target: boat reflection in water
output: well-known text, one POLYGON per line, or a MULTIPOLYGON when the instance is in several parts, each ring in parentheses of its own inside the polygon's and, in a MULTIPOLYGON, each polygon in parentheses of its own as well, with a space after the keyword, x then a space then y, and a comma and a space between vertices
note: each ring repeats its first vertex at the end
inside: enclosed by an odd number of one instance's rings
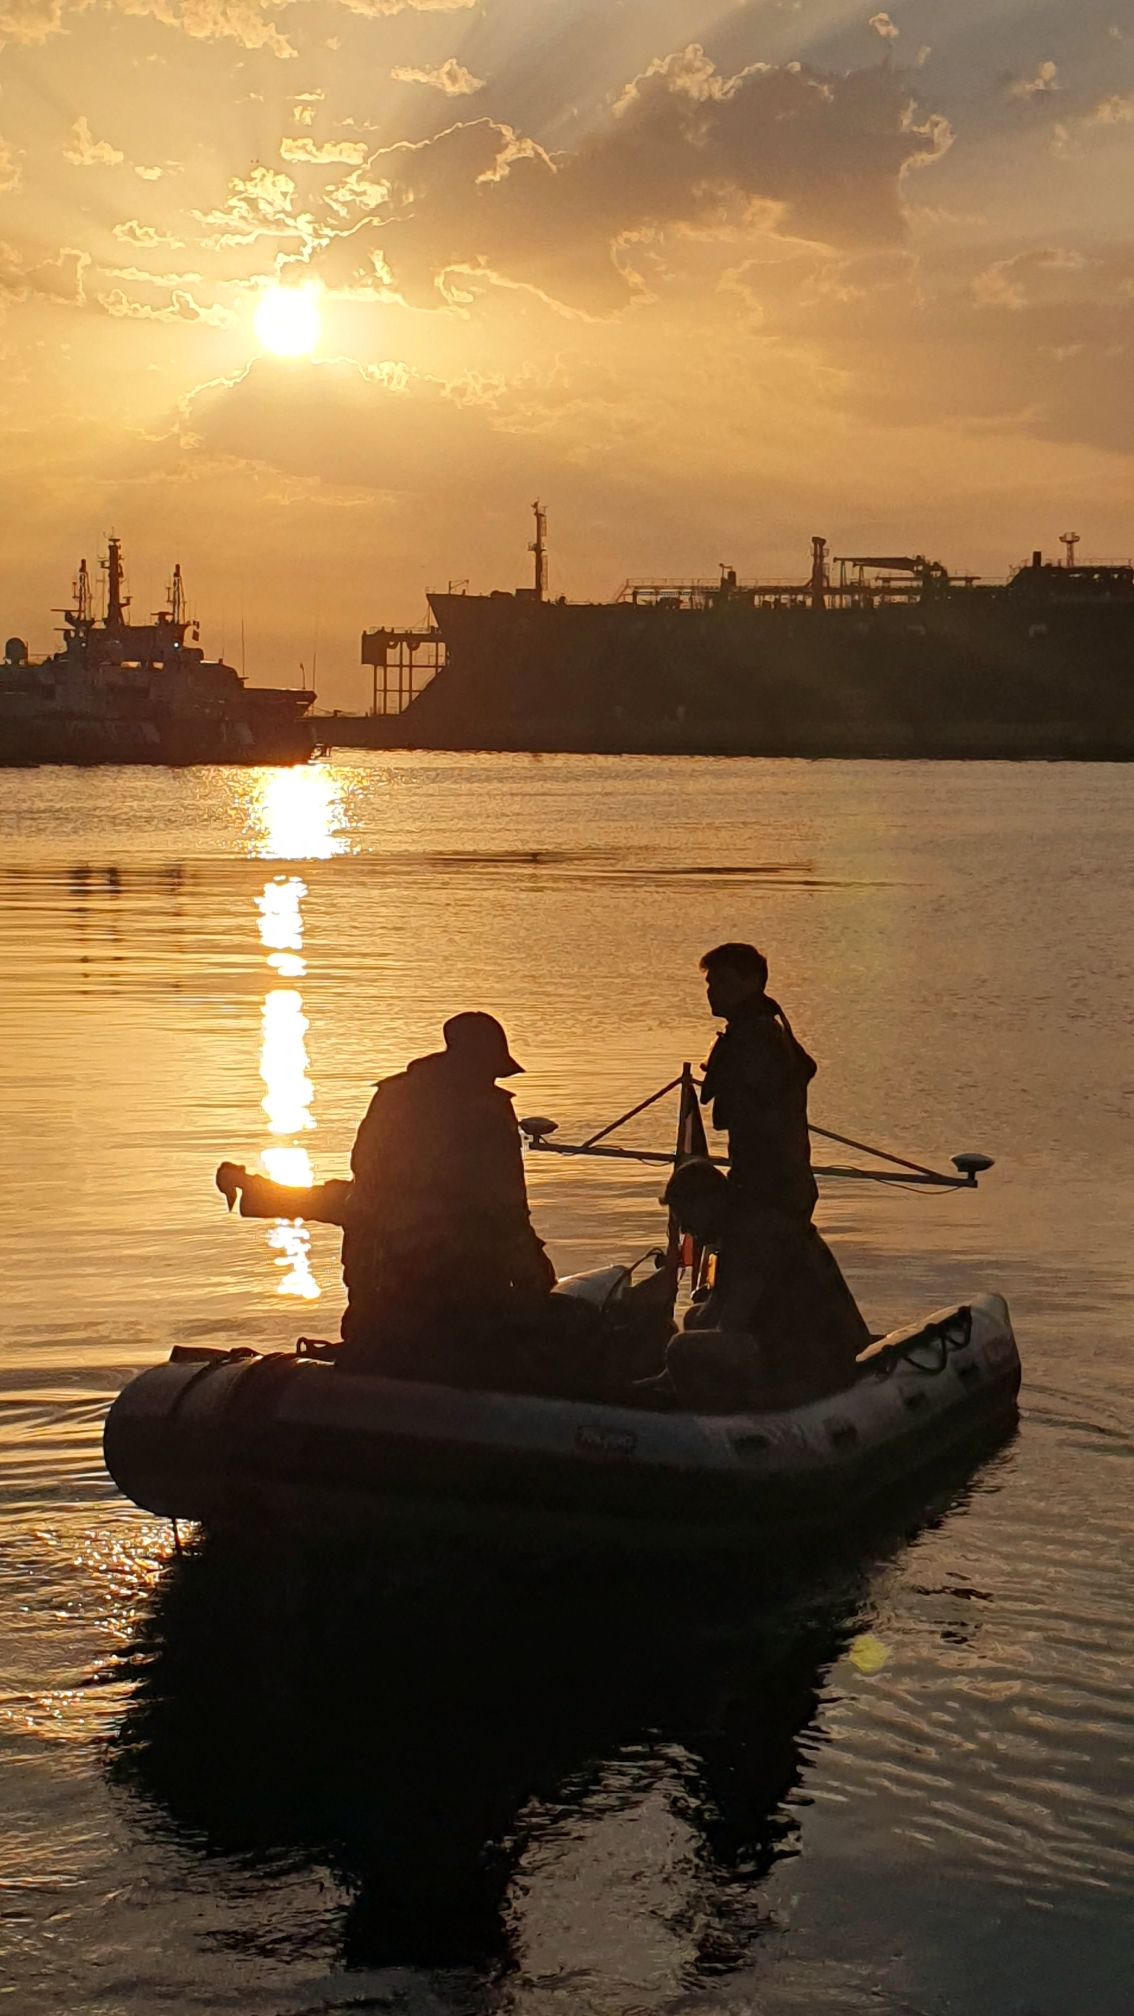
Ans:
MULTIPOLYGON (((333 1949, 348 1967, 469 1966, 495 1973, 560 1965, 582 1913, 597 1966, 609 1932, 623 1981, 660 1971, 690 1984, 746 1965, 769 1920, 764 1883, 777 1860, 797 1852, 802 1779, 823 1732, 821 1707, 830 1672, 873 1623, 872 1586, 898 1542, 892 1525, 867 1564, 826 1564, 820 1589, 754 1593, 752 1576, 677 1578, 648 1568, 621 1574, 605 1559, 566 1579, 517 1564, 416 1576, 406 1564, 288 1559, 285 1567, 207 1543, 171 1563, 123 1659, 133 1696, 109 1748, 110 1778, 135 1802, 133 1816, 207 1859, 214 1884, 229 1857, 248 1950, 269 1952, 285 1933, 294 1956, 306 1940, 317 1958, 333 1949), (279 1896, 278 1871, 319 1884, 319 1922, 302 1919, 279 1896), (253 1869, 264 1866, 265 1883, 253 1896, 253 1869)), ((959 1514, 971 1487, 953 1475, 921 1523, 959 1514)))

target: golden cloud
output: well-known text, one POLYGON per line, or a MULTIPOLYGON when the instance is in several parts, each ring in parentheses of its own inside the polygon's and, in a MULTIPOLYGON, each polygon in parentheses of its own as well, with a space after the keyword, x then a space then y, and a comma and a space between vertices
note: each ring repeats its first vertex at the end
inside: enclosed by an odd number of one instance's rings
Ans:
POLYGON ((77 119, 72 130, 71 144, 63 149, 64 158, 75 165, 83 167, 112 166, 121 164, 125 158, 124 153, 106 141, 93 139, 89 122, 85 114, 77 119))
POLYGON ((429 12, 454 12, 470 9, 478 4, 478 0, 342 0, 342 4, 354 13, 374 17, 392 16, 406 11, 429 12))
MULTIPOLYGON (((168 302, 159 306, 138 301, 126 295, 122 289, 115 288, 98 297, 100 305, 112 316, 162 322, 201 322, 215 327, 230 325, 235 317, 218 304, 203 307, 186 291, 175 287, 168 302)), ((149 284, 158 284, 155 279, 149 284)))
POLYGON ((0 44, 7 41, 31 45, 43 42, 62 29, 63 0, 0 0, 0 44))
POLYGON ((448 96, 472 95, 483 88, 485 80, 475 76, 451 56, 441 64, 432 68, 396 67, 389 72, 394 81, 421 84, 435 88, 448 96))
POLYGON ((1095 125, 1112 126, 1134 123, 1134 93, 1123 95, 1112 95, 1103 99, 1096 104, 1088 116, 1088 123, 1095 125))
POLYGON ((12 192, 20 188, 22 177, 21 167, 14 148, 5 140, 0 138, 0 194, 12 192))
POLYGON ((365 143, 341 139, 318 143, 307 137, 284 137, 280 144, 281 158, 293 163, 362 165, 368 158, 369 150, 365 143))
POLYGON ((125 15, 147 17, 179 30, 192 39, 208 41, 232 40, 249 50, 266 50, 283 60, 297 57, 295 46, 280 31, 271 16, 290 4, 293 0, 111 0, 114 6, 125 15))
POLYGON ((113 225, 113 235, 122 242, 140 247, 157 247, 182 248, 184 241, 169 234, 158 231, 154 226, 141 223, 134 218, 113 225))
POLYGON ((1007 88, 1009 98, 1029 99, 1055 92, 1059 89, 1057 64, 1049 59, 1039 63, 1036 73, 1030 78, 1012 81, 1007 88))

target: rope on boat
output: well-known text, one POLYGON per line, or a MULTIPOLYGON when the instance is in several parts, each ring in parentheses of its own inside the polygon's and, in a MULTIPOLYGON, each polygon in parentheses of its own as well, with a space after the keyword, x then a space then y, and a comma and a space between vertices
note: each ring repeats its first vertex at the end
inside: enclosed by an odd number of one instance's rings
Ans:
MULTIPOLYGON (((554 1142, 546 1137, 555 1130, 555 1123, 543 1120, 520 1121, 521 1128, 532 1151, 570 1156, 584 1155, 590 1157, 671 1166, 675 1159, 673 1151, 640 1150, 602 1144, 612 1134, 678 1088, 701 1089, 687 1064, 678 1076, 577 1144, 554 1142)), ((887 1150, 809 1123, 810 1134, 870 1155, 893 1166, 887 1170, 875 1170, 843 1165, 813 1165, 813 1173, 820 1178, 866 1180, 909 1188, 924 1186, 951 1189, 975 1187, 976 1173, 951 1175, 887 1150)), ((729 1157, 710 1153, 706 1158, 716 1166, 729 1167, 729 1157)))
POLYGON ((677 1077, 607 1125, 601 1128, 580 1145, 578 1152, 588 1151, 608 1135, 682 1085, 685 1075, 684 1071, 677 1077))
MULTIPOLYGON (((926 1166, 882 1149, 809 1123, 809 1131, 819 1137, 873 1155, 879 1159, 891 1162, 897 1166, 940 1181, 938 1173, 926 1166)), ((958 1179, 944 1178, 943 1180, 953 1182, 958 1179)))

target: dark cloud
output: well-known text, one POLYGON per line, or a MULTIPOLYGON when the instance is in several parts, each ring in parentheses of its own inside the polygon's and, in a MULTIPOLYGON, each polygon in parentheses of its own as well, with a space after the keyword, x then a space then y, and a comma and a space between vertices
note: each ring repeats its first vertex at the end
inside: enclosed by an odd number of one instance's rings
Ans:
POLYGON ((65 305, 82 306, 86 298, 84 277, 91 264, 90 256, 84 251, 63 247, 55 258, 41 259, 27 258, 8 244, 0 244, 0 293, 19 301, 37 298, 65 305))
POLYGON ((440 484, 469 485, 471 495, 491 463, 495 482, 514 482, 529 474, 538 457, 524 454, 506 430, 496 426, 492 409, 498 390, 490 381, 467 380, 452 386, 392 364, 366 367, 343 361, 296 363, 258 359, 236 378, 203 386, 183 404, 181 420, 184 441, 212 456, 225 456, 329 487, 426 496, 440 484))
POLYGON ((744 268, 742 284, 764 302, 769 327, 796 341, 808 335, 829 361, 848 376, 857 414, 900 427, 923 423, 989 429, 1127 454, 1134 450, 1134 414, 1128 393, 1134 366, 1134 253, 1127 246, 1094 251, 1051 245, 976 263, 962 256, 935 268, 895 261, 887 272, 853 259, 797 276, 793 290, 776 292, 777 275, 744 268))
POLYGON ((418 304, 449 297, 446 275, 497 277, 601 314, 623 306, 640 283, 626 248, 645 232, 743 229, 757 219, 774 219, 783 233, 834 245, 895 242, 904 232, 902 181, 907 170, 942 153, 951 138, 944 120, 917 116, 908 79, 889 63, 836 76, 792 66, 753 65, 731 77, 720 74, 698 44, 655 61, 621 93, 608 120, 573 152, 550 154, 506 125, 488 119, 456 125, 426 141, 393 145, 372 155, 367 169, 325 193, 332 212, 354 228, 360 269, 376 242, 401 293, 418 304))

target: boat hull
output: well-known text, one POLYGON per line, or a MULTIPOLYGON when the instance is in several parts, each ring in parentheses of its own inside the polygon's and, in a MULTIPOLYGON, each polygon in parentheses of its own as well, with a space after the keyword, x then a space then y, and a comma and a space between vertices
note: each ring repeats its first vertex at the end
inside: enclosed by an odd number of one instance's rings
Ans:
POLYGON ((344 1374, 327 1364, 281 1355, 181 1354, 133 1379, 111 1407, 103 1439, 108 1470, 124 1493, 149 1512, 220 1528, 376 1537, 400 1524, 428 1534, 471 1534, 510 1545, 579 1547, 594 1540, 693 1548, 726 1541, 749 1545, 822 1532, 902 1489, 963 1446, 1002 1432, 1014 1420, 1021 1365, 1003 1299, 989 1294, 892 1340, 851 1389, 787 1413, 700 1415, 475 1391, 344 1374))

